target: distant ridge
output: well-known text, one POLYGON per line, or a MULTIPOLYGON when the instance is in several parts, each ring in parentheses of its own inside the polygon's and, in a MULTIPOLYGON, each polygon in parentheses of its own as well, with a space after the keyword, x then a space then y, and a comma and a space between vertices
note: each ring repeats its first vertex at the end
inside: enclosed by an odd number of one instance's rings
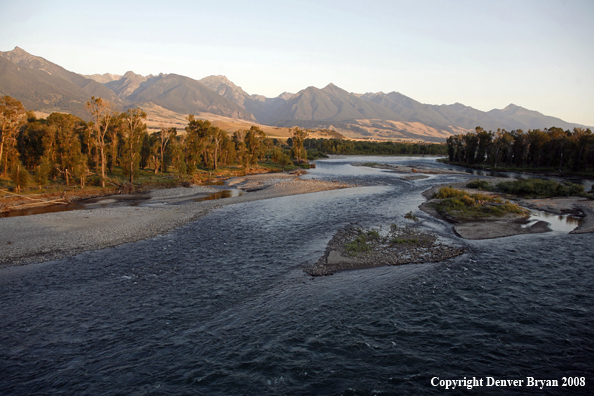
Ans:
POLYGON ((79 75, 38 56, 32 55, 16 46, 12 51, 0 52, 0 94, 12 96, 22 101, 28 109, 46 112, 63 111, 88 119, 84 104, 92 96, 105 98, 122 109, 142 105, 146 108, 153 108, 150 104, 182 115, 203 113, 279 127, 323 128, 333 130, 350 137, 361 137, 375 139, 404 139, 442 141, 449 135, 468 132, 479 125, 487 130, 542 129, 553 127, 568 129, 585 126, 572 123, 512 104, 504 108, 484 112, 462 104, 436 105, 423 104, 398 92, 383 92, 359 94, 349 92, 331 83, 321 89, 311 86, 294 94, 285 92, 274 99, 248 93, 224 76, 209 76, 199 80, 175 74, 164 74, 143 76, 130 71, 123 75, 109 74, 79 75))
POLYGON ((90 79, 91 79, 102 84, 104 84, 108 82, 120 79, 123 76, 119 75, 107 73, 103 74, 83 75, 83 77, 90 79))
POLYGON ((0 56, 21 67, 25 67, 44 72, 54 77, 62 79, 75 85, 81 89, 90 99, 90 96, 100 96, 106 99, 117 103, 117 98, 114 93, 103 85, 93 80, 84 77, 79 74, 69 71, 60 66, 53 63, 43 58, 32 55, 18 47, 13 50, 6 52, 0 52, 0 56))

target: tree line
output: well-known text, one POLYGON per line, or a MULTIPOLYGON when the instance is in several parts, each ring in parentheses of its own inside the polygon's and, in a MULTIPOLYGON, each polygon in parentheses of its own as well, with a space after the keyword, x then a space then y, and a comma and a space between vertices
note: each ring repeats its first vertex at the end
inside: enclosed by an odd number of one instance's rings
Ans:
POLYGON ((321 153, 328 154, 361 155, 447 155, 447 149, 445 145, 441 144, 417 142, 377 142, 359 141, 332 139, 307 139, 303 142, 307 150, 315 150, 321 153))
POLYGON ((495 132, 487 131, 480 127, 476 127, 475 131, 462 135, 454 135, 447 138, 446 142, 449 161, 469 165, 489 165, 493 167, 538 168, 553 168, 562 170, 579 171, 594 170, 594 136, 590 129, 574 128, 572 131, 554 127, 542 130, 536 129, 525 132, 520 129, 509 132, 504 129, 499 129, 495 132))
POLYGON ((155 174, 170 171, 181 177, 194 175, 200 169, 217 169, 221 166, 238 165, 246 169, 254 167, 261 160, 271 160, 280 164, 283 169, 293 161, 304 162, 307 155, 302 143, 309 132, 294 128, 290 146, 283 146, 279 140, 268 138, 262 130, 256 126, 230 134, 207 121, 198 119, 193 115, 188 115, 185 133, 179 133, 176 128, 162 128, 157 132, 149 134, 145 122, 147 114, 139 108, 117 111, 109 101, 93 97, 85 105, 90 117, 89 123, 71 114, 53 113, 44 119, 38 119, 32 111, 27 111, 19 101, 8 96, 0 97, 0 166, 3 176, 10 175, 17 187, 33 173, 36 184, 43 185, 52 180, 62 179, 68 185, 78 182, 83 188, 90 176, 94 175, 94 181, 103 187, 108 183, 115 184, 109 177, 115 166, 120 167, 128 180, 132 182, 140 169, 153 169, 155 174))

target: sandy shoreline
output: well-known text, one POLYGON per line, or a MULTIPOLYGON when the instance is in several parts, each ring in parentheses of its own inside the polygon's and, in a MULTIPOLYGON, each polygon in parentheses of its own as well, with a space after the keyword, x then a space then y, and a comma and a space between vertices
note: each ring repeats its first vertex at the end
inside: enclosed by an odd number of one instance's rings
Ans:
MULTIPOLYGON (((193 201, 222 190, 213 187, 205 186, 184 187, 160 190, 149 193, 150 198, 140 206, 127 206, 98 208, 15 217, 0 218, 0 267, 26 264, 58 259, 92 250, 96 250, 149 238, 166 233, 209 213, 213 209, 227 205, 265 199, 351 187, 343 183, 321 181, 313 179, 298 179, 295 175, 274 173, 254 175, 230 179, 227 184, 227 188, 236 188, 246 191, 243 195, 215 200, 193 201)), ((105 200, 118 198, 105 196, 105 200)))

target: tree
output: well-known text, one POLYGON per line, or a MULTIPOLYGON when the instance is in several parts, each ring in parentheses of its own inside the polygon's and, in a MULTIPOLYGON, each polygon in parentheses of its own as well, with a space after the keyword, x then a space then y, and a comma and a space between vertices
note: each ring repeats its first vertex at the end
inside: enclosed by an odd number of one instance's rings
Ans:
MULTIPOLYGON (((176 128, 172 128, 166 129, 163 126, 158 133, 158 144, 160 156, 160 165, 163 173, 166 171, 165 164, 165 160, 164 156, 169 142, 171 138, 176 136, 177 132, 176 128)), ((155 174, 157 173, 157 169, 155 169, 155 174)))
POLYGON ((256 126, 252 126, 249 130, 245 131, 244 139, 246 150, 247 161, 245 162, 249 165, 253 165, 257 164, 258 160, 263 156, 265 149, 263 142, 266 136, 264 132, 260 128, 256 126))
POLYGON ((6 153, 15 147, 17 134, 20 128, 26 121, 26 111, 21 102, 8 96, 2 96, 0 100, 0 165, 4 159, 5 166, 4 169, 4 175, 6 175, 9 165, 9 159, 6 153))
POLYGON ((293 130, 292 141, 292 150, 293 156, 297 162, 302 162, 302 158, 306 157, 306 152, 303 144, 308 135, 308 131, 301 130, 300 128, 296 128, 293 130))
POLYGON ((140 150, 143 136, 146 132, 146 125, 143 121, 148 116, 145 112, 139 109, 130 109, 123 113, 124 128, 125 150, 124 160, 127 174, 129 171, 129 182, 133 184, 133 176, 138 167, 140 158, 140 150))
POLYGON ((93 96, 85 105, 85 107, 90 114, 93 120, 93 132, 96 144, 99 150, 100 155, 101 179, 102 187, 105 187, 105 182, 106 158, 105 154, 106 142, 105 138, 112 119, 113 110, 111 104, 107 101, 102 100, 102 98, 96 98, 93 96))
POLYGON ((173 167, 174 167, 179 178, 183 180, 184 176, 187 172, 187 168, 185 154, 183 149, 184 143, 181 137, 177 137, 172 140, 170 146, 172 163, 173 167))
POLYGON ((34 175, 35 181, 39 186, 40 190, 42 185, 48 184, 48 179, 52 169, 52 164, 48 157, 45 156, 41 158, 40 163, 37 168, 34 175))
POLYGON ((86 173, 86 157, 82 154, 81 143, 79 135, 87 125, 79 118, 73 115, 53 112, 47 119, 47 129, 44 138, 44 146, 48 148, 44 155, 51 160, 55 169, 56 169, 62 174, 68 186, 70 184, 69 175, 73 174, 75 168, 84 167, 86 173))
POLYGON ((292 163, 289 156, 287 154, 283 153, 279 156, 277 163, 278 162, 280 166, 281 164, 282 170, 283 173, 285 169, 285 166, 290 165, 292 165, 292 163))
POLYGON ((15 167, 11 175, 11 179, 15 184, 17 193, 20 193, 22 187, 26 187, 29 181, 30 175, 22 164, 18 163, 15 167))

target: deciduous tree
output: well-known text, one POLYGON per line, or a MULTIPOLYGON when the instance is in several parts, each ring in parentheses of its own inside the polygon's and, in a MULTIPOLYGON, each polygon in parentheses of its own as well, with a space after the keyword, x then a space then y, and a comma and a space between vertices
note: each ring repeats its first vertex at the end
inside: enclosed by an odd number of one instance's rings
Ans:
POLYGON ((145 120, 147 116, 145 112, 139 109, 130 109, 123 113, 124 128, 125 150, 124 159, 126 171, 129 175, 129 182, 133 184, 133 177, 138 168, 140 157, 140 150, 143 137, 146 132, 146 125, 143 120, 145 120))
POLYGON ((9 159, 6 153, 15 147, 17 134, 22 125, 26 122, 26 111, 21 102, 9 96, 0 97, 0 165, 4 160, 4 175, 6 175, 9 165, 9 159))
POLYGON ((99 161, 100 161, 101 181, 102 187, 105 187, 105 182, 106 158, 105 154, 106 144, 106 136, 110 123, 111 123, 113 110, 111 104, 101 98, 96 98, 93 96, 90 101, 87 102, 85 106, 87 110, 90 114, 93 120, 93 132, 95 139, 96 145, 99 151, 100 156, 99 161))

